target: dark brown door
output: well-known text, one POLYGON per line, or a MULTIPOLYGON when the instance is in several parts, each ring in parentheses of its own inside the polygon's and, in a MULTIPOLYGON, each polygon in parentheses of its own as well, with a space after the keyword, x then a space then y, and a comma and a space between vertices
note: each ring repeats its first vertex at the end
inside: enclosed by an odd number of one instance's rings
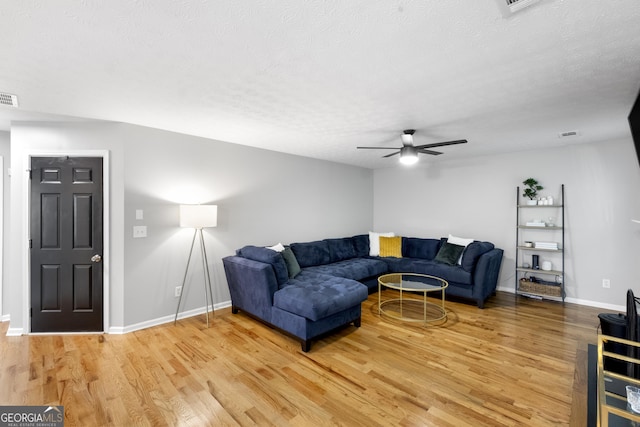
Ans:
POLYGON ((31 251, 31 332, 62 332, 103 331, 103 211, 102 158, 80 157, 33 157, 31 163, 31 251))

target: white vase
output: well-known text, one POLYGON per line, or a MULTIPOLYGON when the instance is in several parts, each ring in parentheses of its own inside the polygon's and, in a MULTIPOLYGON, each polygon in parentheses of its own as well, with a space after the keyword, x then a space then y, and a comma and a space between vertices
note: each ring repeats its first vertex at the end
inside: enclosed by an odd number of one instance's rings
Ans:
POLYGON ((537 205, 537 200, 531 200, 531 199, 527 201, 527 205, 532 206, 537 205))

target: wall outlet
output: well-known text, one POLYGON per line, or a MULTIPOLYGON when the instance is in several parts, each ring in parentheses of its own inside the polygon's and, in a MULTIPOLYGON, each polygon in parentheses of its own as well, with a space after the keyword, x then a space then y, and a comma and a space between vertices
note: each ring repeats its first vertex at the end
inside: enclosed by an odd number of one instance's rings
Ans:
POLYGON ((610 279, 603 279, 602 282, 602 287, 605 288, 610 288, 610 279))
POLYGON ((180 297, 181 295, 182 290, 182 286, 177 286, 175 289, 175 297, 180 297))
POLYGON ((133 238, 143 238, 147 237, 147 227, 145 226, 134 226, 133 229, 133 238))

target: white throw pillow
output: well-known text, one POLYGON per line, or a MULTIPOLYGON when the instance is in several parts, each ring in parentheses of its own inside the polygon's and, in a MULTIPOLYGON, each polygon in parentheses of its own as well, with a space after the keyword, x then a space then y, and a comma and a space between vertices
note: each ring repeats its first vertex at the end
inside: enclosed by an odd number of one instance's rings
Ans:
POLYGON ((395 234, 392 232, 381 233, 375 232, 369 232, 369 236, 370 256, 379 256, 380 250, 380 242, 379 237, 395 237, 395 234))
POLYGON ((267 249, 269 249, 273 250, 277 252, 281 252, 285 249, 281 242, 277 244, 273 246, 267 247, 267 249))
MULTIPOLYGON (((464 238, 453 236, 450 233, 448 236, 447 242, 453 244, 465 247, 465 251, 468 245, 474 241, 474 239, 464 238)), ((464 249, 458 260, 457 265, 461 265, 462 258, 464 254, 464 249)))

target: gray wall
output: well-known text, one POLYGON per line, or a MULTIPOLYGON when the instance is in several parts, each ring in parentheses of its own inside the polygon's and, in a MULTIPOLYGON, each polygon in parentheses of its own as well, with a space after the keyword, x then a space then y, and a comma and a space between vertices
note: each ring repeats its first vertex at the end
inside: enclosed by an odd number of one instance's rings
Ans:
MULTIPOLYGON (((67 150, 108 149, 111 156, 111 197, 110 304, 111 330, 116 331, 173 315, 178 300, 174 297, 174 287, 181 285, 193 231, 178 227, 178 205, 182 203, 215 203, 219 206, 218 227, 204 230, 214 284, 214 303, 221 304, 230 300, 220 259, 246 244, 264 245, 342 236, 367 232, 373 224, 373 171, 364 169, 130 125, 107 123, 79 124, 23 123, 12 126, 12 162, 14 170, 26 170, 27 153, 31 151, 63 152, 67 150), (133 239, 132 232, 133 225, 147 225, 148 238, 133 239), (134 212, 141 209, 145 219, 136 221, 134 212)), ((20 329, 23 324, 25 247, 17 243, 12 251, 10 262, 10 288, 5 306, 11 315, 11 328, 20 329)), ((187 284, 183 311, 204 306, 201 259, 195 257, 187 284)), ((23 180, 12 179, 12 207, 11 242, 22 242, 24 221, 23 180)))
MULTIPOLYGON (((192 230, 179 229, 179 204, 218 204, 218 227, 204 230, 214 287, 214 303, 227 302, 230 298, 221 261, 222 257, 233 254, 236 249, 248 244, 267 245, 350 235, 367 232, 372 225, 373 198, 372 171, 339 164, 128 125, 125 161, 125 284, 127 300, 145 303, 125 306, 125 325, 137 324, 151 318, 174 313, 176 308, 174 289, 181 284, 193 234, 192 230), (148 226, 149 237, 145 239, 132 239, 132 227, 137 224, 148 226), (135 220, 135 209, 143 209, 145 220, 135 220)), ((203 306, 203 278, 199 254, 195 255, 185 291, 186 309, 203 306)))
POLYGON ((558 197, 561 184, 565 184, 566 208, 566 289, 570 301, 591 305, 624 307, 626 290, 631 287, 640 295, 640 224, 632 223, 631 218, 640 219, 640 170, 631 138, 623 140, 581 145, 565 146, 550 150, 519 152, 462 160, 430 159, 413 169, 399 168, 376 170, 374 174, 374 226, 377 231, 393 231, 400 235, 427 237, 441 237, 450 234, 490 241, 505 250, 499 285, 504 290, 514 291, 516 188, 525 178, 534 177, 546 188, 540 194, 558 197), (611 289, 602 289, 603 278, 611 279, 611 289))

